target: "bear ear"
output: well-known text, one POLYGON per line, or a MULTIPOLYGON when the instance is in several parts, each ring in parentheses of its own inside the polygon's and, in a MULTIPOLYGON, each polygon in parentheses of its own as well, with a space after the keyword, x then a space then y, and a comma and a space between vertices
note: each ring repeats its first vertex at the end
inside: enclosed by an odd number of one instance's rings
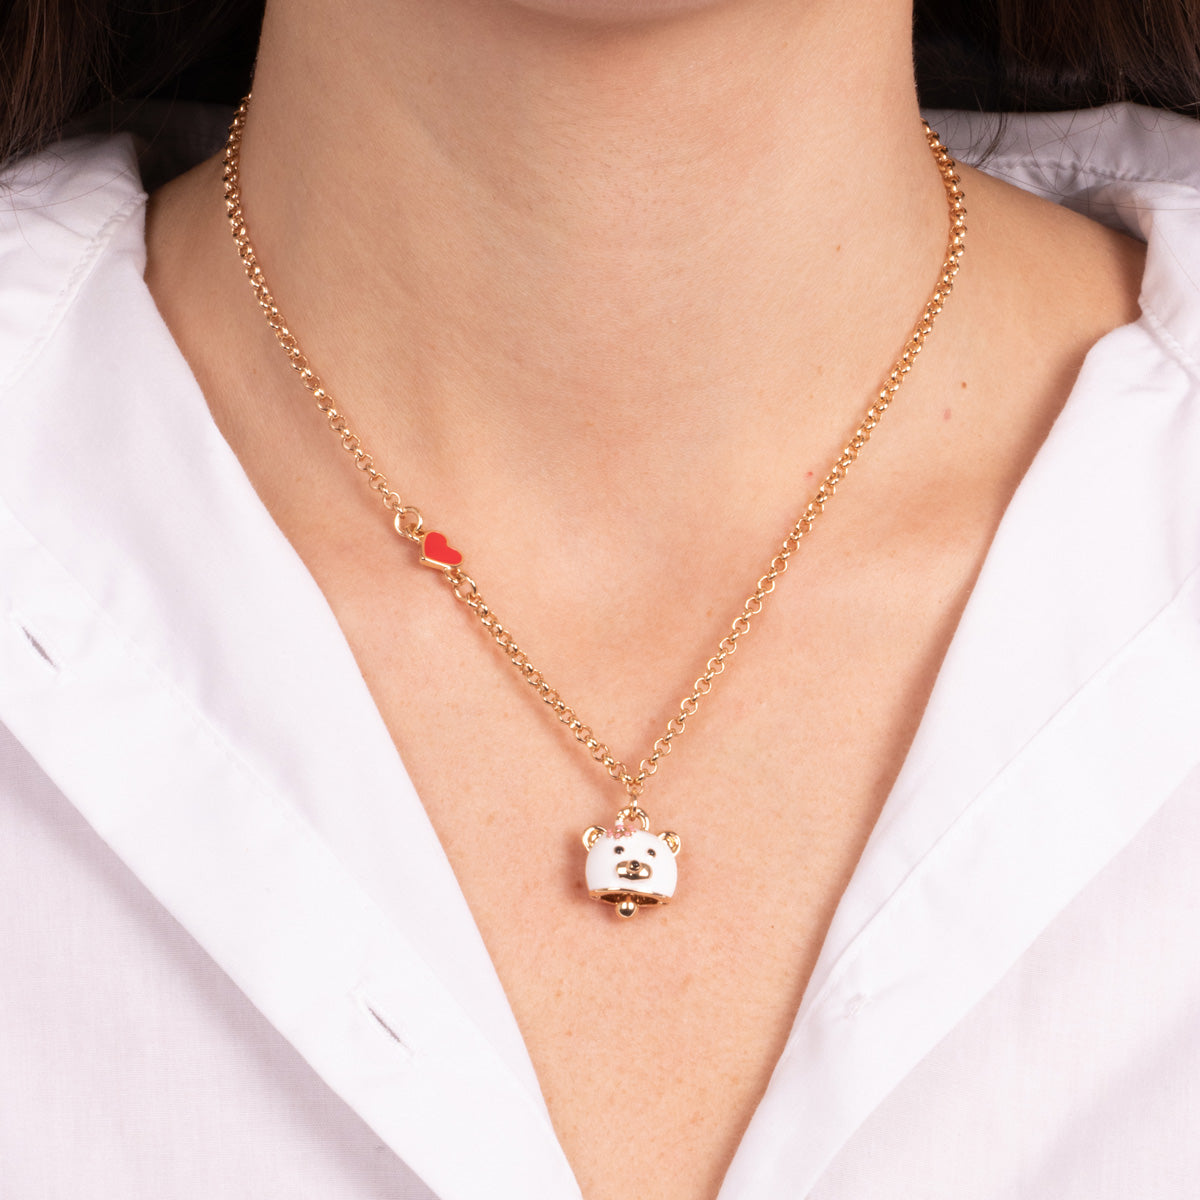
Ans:
POLYGON ((667 831, 659 834, 658 837, 665 842, 670 849, 673 855, 677 855, 681 847, 681 840, 678 834, 673 832, 667 831))
POLYGON ((603 827, 596 826, 592 826, 583 832, 582 838, 583 844, 586 850, 590 851, 596 841, 605 836, 607 832, 603 827))

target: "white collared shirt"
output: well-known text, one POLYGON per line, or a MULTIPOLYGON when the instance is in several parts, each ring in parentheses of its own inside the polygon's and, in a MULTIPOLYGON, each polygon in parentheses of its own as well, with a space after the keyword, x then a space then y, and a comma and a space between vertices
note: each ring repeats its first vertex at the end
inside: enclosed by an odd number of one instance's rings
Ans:
MULTIPOLYGON (((129 138, 72 142, 15 167, 0 195, 0 1196, 5 1200, 430 1200, 569 1200, 580 1193, 555 1137, 515 1021, 455 880, 328 605, 246 481, 144 286, 144 198, 129 138)), ((986 169, 1149 240, 1140 321, 1109 334, 1090 352, 1070 399, 1005 515, 902 771, 832 924, 784 1053, 725 1180, 720 1200, 1182 1200, 1200 1195, 1200 124, 1125 107, 1080 114, 1013 118, 986 169)), ((983 124, 958 115, 941 123, 952 148, 972 145, 983 124)))

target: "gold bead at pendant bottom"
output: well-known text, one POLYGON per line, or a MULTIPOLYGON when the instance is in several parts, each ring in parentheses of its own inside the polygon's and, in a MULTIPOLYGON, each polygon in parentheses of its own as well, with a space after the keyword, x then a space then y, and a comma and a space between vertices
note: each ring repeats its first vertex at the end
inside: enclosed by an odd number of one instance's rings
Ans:
POLYGON ((639 907, 636 901, 632 895, 626 894, 619 899, 615 905, 615 910, 620 917, 625 918, 631 918, 636 915, 639 907))

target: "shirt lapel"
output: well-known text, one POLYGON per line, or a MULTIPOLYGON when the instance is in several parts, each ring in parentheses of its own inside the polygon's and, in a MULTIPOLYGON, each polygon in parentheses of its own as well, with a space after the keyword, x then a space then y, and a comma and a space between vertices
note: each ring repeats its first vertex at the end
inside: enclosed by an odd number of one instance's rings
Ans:
MULTIPOLYGON (((0 596, 7 612, 0 638, 0 716, 106 841, 330 1085, 445 1200, 506 1196, 576 1197, 579 1193, 548 1119, 522 1040, 461 893, 323 597, 261 506, 212 423, 199 392, 144 289, 141 211, 136 205, 104 235, 112 244, 85 246, 71 276, 78 289, 42 351, 35 376, 5 413, 9 433, 0 449, 0 596)), ((128 179, 111 189, 114 210, 138 190, 128 179)))
MULTIPOLYGON (((1092 349, 1065 409, 1007 511, 943 666, 914 744, 832 924, 784 1054, 725 1181, 722 1200, 803 1195, 866 1116, 988 991, 1063 908, 1136 834, 1198 762, 1200 743, 1200 475, 1162 464, 1200 461, 1200 418, 1186 361, 1173 356, 1152 315, 1114 332, 1092 349)), ((1150 269, 1160 272, 1176 249, 1151 229, 1150 269)))

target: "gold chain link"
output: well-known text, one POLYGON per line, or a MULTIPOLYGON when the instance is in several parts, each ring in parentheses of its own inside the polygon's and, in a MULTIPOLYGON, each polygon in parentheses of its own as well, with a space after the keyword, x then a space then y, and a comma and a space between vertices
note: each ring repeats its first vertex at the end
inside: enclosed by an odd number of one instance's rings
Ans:
MULTIPOLYGON (((603 743, 535 666, 486 603, 472 579, 459 567, 444 567, 441 572, 455 598, 471 610, 513 666, 612 779, 622 784, 631 798, 637 798, 713 686, 794 555, 868 441, 912 367, 950 293, 965 248, 966 210, 955 162, 938 137, 926 123, 925 134, 943 179, 949 207, 950 223, 947 250, 938 281, 921 316, 871 406, 769 564, 705 668, 634 774, 603 743)), ((424 524, 420 510, 400 499, 348 423, 301 349, 273 297, 249 238, 242 206, 240 186, 240 148, 250 96, 246 97, 234 116, 225 149, 224 186, 227 211, 233 237, 254 294, 278 342, 340 442, 392 515, 396 531, 410 541, 420 542, 424 524)))

